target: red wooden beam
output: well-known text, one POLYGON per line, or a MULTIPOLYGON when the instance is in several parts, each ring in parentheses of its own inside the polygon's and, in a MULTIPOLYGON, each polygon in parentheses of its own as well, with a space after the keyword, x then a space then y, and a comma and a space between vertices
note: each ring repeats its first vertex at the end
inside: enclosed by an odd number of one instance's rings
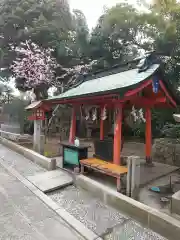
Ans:
MULTIPOLYGON (((128 101, 130 101, 130 105, 135 105, 138 107, 144 107, 142 108, 149 107, 172 107, 172 104, 168 103, 166 97, 159 97, 155 99, 151 99, 146 97, 140 97, 135 95, 128 98, 118 99, 104 99, 100 100, 82 101, 74 103, 73 105, 76 106, 85 105, 83 106, 90 105, 96 105, 101 107, 102 106, 106 105, 108 109, 109 108, 112 108, 119 105, 120 104, 122 104, 128 101)), ((53 105, 52 102, 51 105, 53 105)), ((50 107, 50 102, 49 105, 50 107)))
POLYGON ((123 106, 121 105, 120 105, 115 109, 117 109, 116 122, 115 121, 114 136, 114 150, 113 163, 119 165, 121 164, 120 158, 121 156, 121 149, 122 133, 122 110, 123 106))
POLYGON ((167 101, 166 97, 159 97, 155 99, 151 99, 144 97, 136 97, 138 98, 133 98, 132 102, 134 103, 132 104, 136 104, 144 106, 144 105, 153 106, 159 103, 166 103, 167 101))
POLYGON ((71 125, 70 130, 69 141, 70 143, 74 144, 75 137, 76 131, 76 115, 75 106, 72 110, 72 112, 71 125))
POLYGON ((88 101, 90 100, 86 101, 85 100, 83 101, 79 101, 78 103, 78 101, 74 103, 67 103, 69 102, 65 103, 66 102, 62 103, 58 103, 52 102, 54 103, 49 103, 49 107, 50 105, 52 106, 54 104, 71 104, 75 106, 79 106, 84 105, 84 106, 93 105, 102 106, 106 105, 108 109, 110 106, 110 108, 115 106, 121 103, 121 104, 125 102, 125 99, 121 99, 123 100, 112 98, 114 99, 108 99, 94 100, 88 101))
POLYGON ((49 100, 50 103, 55 104, 73 104, 78 103, 78 102, 82 104, 83 102, 88 101, 96 101, 101 100, 114 99, 119 97, 119 95, 115 94, 106 94, 108 95, 97 96, 93 96, 81 97, 73 98, 69 99, 49 100))
POLYGON ((119 100, 121 99, 117 99, 113 98, 115 99, 107 99, 93 100, 93 98, 90 102, 90 100, 87 101, 83 100, 85 101, 80 101, 73 104, 79 105, 83 105, 81 104, 86 105, 102 105, 100 106, 111 104, 109 105, 114 105, 122 103, 126 102, 125 101, 125 99, 119 100))
POLYGON ((161 79, 160 81, 160 85, 165 94, 175 108, 177 105, 176 103, 169 94, 163 82, 162 81, 161 79))
MULTIPOLYGON (((54 100, 45 101, 43 104, 49 105, 56 104, 69 104, 80 105, 84 104, 97 105, 102 105, 107 104, 107 106, 115 106, 130 100, 137 104, 138 106, 143 107, 145 106, 152 107, 152 106, 164 103, 168 104, 166 98, 166 102, 165 103, 165 98, 159 98, 159 97, 155 100, 143 98, 140 98, 137 94, 147 87, 151 84, 152 84, 152 80, 148 80, 144 82, 137 88, 126 92, 123 99, 119 99, 119 95, 117 94, 110 94, 99 96, 94 96, 80 97, 68 99, 64 99, 54 100)), ((169 94, 166 88, 161 80, 160 81, 160 86, 166 96, 170 101, 173 106, 176 106, 176 103, 169 94)))
POLYGON ((152 83, 152 80, 148 80, 148 81, 143 82, 139 87, 129 91, 125 94, 125 97, 129 97, 135 95, 140 92, 146 87, 152 83))
POLYGON ((100 123, 100 140, 104 140, 104 120, 102 119, 103 109, 104 111, 104 106, 101 106, 101 110, 100 123))

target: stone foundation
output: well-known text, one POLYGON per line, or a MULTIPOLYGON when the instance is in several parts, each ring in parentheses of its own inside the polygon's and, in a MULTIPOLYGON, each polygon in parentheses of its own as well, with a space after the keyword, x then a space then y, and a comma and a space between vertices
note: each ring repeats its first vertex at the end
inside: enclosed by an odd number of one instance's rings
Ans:
POLYGON ((172 213, 174 213, 180 215, 180 191, 176 192, 172 197, 172 201, 171 208, 172 213))
POLYGON ((161 138, 159 139, 155 139, 154 142, 152 149, 152 155, 153 161, 154 161, 170 165, 180 166, 180 139, 161 138))
POLYGON ((0 130, 0 136, 6 139, 19 143, 31 143, 32 141, 32 136, 31 136, 27 134, 20 134, 9 132, 4 131, 0 130))
POLYGON ((18 124, 1 124, 1 130, 5 132, 15 133, 16 134, 20 134, 20 125, 18 124))

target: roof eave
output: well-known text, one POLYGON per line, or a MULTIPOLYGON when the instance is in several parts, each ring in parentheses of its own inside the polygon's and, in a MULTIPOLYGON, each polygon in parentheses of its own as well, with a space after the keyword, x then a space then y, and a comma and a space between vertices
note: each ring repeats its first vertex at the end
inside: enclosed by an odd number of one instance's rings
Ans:
POLYGON ((85 97, 98 97, 96 96, 102 97, 106 95, 113 94, 119 95, 119 96, 121 95, 120 92, 124 92, 124 93, 129 90, 135 88, 133 87, 137 87, 146 81, 150 79, 154 75, 152 74, 151 76, 147 78, 142 81, 132 85, 126 87, 114 89, 113 90, 109 90, 101 92, 96 92, 85 94, 77 95, 68 97, 60 98, 53 98, 44 100, 47 102, 47 101, 49 102, 60 101, 62 102, 68 100, 72 100, 72 101, 76 99, 80 99, 79 100, 85 97))

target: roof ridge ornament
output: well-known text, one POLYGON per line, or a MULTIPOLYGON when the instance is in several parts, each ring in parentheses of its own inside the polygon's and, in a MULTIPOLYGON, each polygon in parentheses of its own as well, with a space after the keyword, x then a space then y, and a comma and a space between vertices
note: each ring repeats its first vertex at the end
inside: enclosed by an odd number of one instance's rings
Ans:
POLYGON ((156 52, 147 52, 145 55, 140 61, 137 66, 139 74, 141 72, 147 71, 145 70, 149 69, 153 64, 155 64, 159 63, 159 61, 156 54, 154 53, 156 52))

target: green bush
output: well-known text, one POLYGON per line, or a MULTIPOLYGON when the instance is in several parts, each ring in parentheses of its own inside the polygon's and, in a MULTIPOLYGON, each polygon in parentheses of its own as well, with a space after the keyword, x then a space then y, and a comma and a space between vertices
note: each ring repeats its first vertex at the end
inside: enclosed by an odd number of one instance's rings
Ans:
POLYGON ((162 129, 161 131, 162 137, 175 138, 175 139, 180 138, 180 124, 166 124, 162 129))
POLYGON ((134 137, 139 137, 144 139, 145 137, 145 123, 135 123, 132 128, 132 132, 134 137))

